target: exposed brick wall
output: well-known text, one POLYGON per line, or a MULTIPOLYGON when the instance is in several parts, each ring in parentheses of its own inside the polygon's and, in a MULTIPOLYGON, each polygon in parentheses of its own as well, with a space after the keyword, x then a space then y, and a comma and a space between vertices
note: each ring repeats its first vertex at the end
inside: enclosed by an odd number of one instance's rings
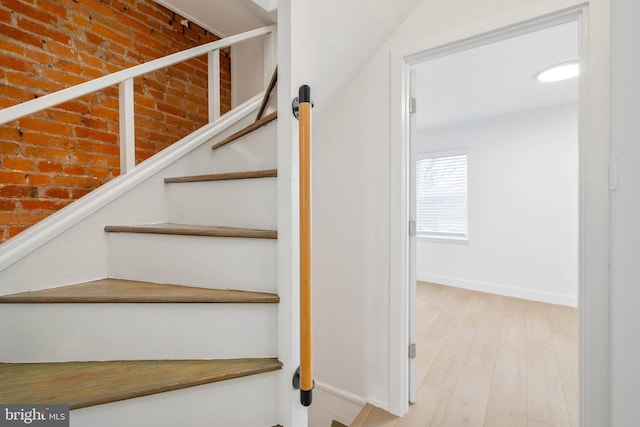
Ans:
MULTIPOLYGON (((216 36, 150 0, 0 0, 0 109, 194 46, 216 40, 216 36)), ((119 157, 118 90, 115 86, 7 124, 0 126, 0 242, 4 241, 119 174, 119 157)), ((207 122, 207 58, 201 57, 135 79, 136 145, 136 162, 144 160, 207 122)), ((221 56, 222 113, 230 109, 230 61, 228 51, 221 56)))

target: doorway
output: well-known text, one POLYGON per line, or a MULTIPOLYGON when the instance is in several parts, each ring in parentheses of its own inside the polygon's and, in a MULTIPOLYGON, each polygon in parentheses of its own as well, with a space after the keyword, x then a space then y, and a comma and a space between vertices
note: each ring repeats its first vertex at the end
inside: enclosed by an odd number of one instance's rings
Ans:
MULTIPOLYGON (((417 342, 415 279, 496 295, 572 307, 578 304, 579 278, 578 78, 545 84, 537 79, 538 73, 553 65, 579 62, 579 23, 575 17, 497 36, 479 43, 417 55, 407 60, 407 76, 410 112, 407 122, 409 141, 408 163, 409 207, 412 234, 408 240, 409 318, 409 342, 417 342)), ((568 417, 577 420, 577 365, 574 388, 567 393, 568 417)), ((414 402, 418 385, 415 360, 409 363, 409 399, 414 402)), ((532 304, 531 311, 539 311, 540 307, 532 304)), ((554 419, 536 419, 550 424, 554 419)), ((577 341, 577 312, 575 323, 577 341)))

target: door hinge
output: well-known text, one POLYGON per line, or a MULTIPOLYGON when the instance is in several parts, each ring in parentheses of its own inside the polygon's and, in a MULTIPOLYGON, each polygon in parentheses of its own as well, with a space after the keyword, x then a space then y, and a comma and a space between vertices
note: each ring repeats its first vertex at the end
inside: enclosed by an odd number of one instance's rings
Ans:
POLYGON ((408 109, 409 113, 416 113, 416 103, 417 105, 416 98, 414 98, 412 97, 408 99, 408 109))
POLYGON ((416 345, 417 344, 413 343, 409 345, 409 359, 411 359, 411 360, 416 358, 416 345))
POLYGON ((412 236, 416 236, 417 232, 417 225, 415 220, 410 220, 409 223, 409 236, 414 237, 412 236))

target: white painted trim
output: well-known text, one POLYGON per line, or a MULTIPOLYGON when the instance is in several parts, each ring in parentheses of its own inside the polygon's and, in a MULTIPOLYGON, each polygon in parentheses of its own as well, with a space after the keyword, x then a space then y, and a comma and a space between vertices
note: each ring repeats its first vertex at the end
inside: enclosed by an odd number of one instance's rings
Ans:
POLYGON ((182 51, 142 64, 129 68, 68 88, 25 102, 0 110, 0 124, 6 123, 45 109, 120 83, 126 80, 173 65, 180 62, 206 54, 211 51, 228 47, 245 40, 273 32, 277 26, 271 25, 229 37, 182 51))
POLYGON ((418 272, 417 275, 417 280, 427 282, 439 284, 471 290, 489 293, 511 297, 536 301, 567 306, 574 307, 578 306, 577 296, 572 296, 542 292, 537 290, 518 288, 511 286, 500 284, 471 280, 460 278, 444 276, 418 272))
POLYGON ((124 81, 119 84, 119 129, 120 161, 120 174, 125 175, 135 169, 135 148, 134 97, 134 80, 132 78, 124 81))
POLYGON ((391 140, 401 142, 391 145, 390 156, 390 364, 390 407, 392 414, 401 415, 407 411, 403 401, 408 375, 403 365, 394 365, 406 351, 405 328, 398 323, 407 322, 404 302, 407 292, 403 279, 407 274, 401 269, 406 261, 407 220, 406 208, 402 202, 406 197, 406 167, 405 160, 407 147, 403 98, 406 93, 406 67, 426 55, 432 58, 463 50, 512 35, 572 19, 578 19, 581 26, 581 60, 584 72, 580 79, 580 130, 579 134, 580 160, 580 252, 579 256, 580 370, 580 422, 582 427, 598 427, 610 424, 610 339, 609 304, 609 211, 608 170, 610 127, 610 85, 600 83, 610 81, 610 9, 609 0, 591 0, 587 2, 567 2, 568 8, 550 11, 547 5, 533 5, 510 17, 512 24, 504 28, 499 20, 488 22, 486 31, 421 52, 391 51, 391 140))
POLYGON ((315 387, 318 389, 331 394, 335 396, 358 405, 363 406, 367 403, 365 398, 344 390, 327 384, 319 380, 315 380, 315 387))
POLYGON ((32 226, 15 237, 0 245, 0 271, 4 270, 16 262, 78 223, 123 194, 207 141, 214 136, 246 116, 259 107, 263 94, 259 94, 221 117, 217 122, 204 126, 156 155, 143 162, 129 174, 117 177, 78 200, 32 226))
POLYGON ((390 52, 391 105, 397 108, 391 108, 390 129, 390 141, 400 141, 399 145, 391 144, 390 155, 390 217, 389 314, 389 403, 371 402, 374 406, 381 407, 398 416, 404 416, 409 408, 409 363, 408 354, 409 338, 410 292, 407 285, 410 277, 409 264, 409 191, 407 174, 411 172, 409 167, 410 155, 409 137, 407 124, 409 120, 405 101, 408 96, 408 66, 402 55, 397 52, 390 52))
POLYGON ((209 123, 215 122, 220 116, 221 107, 220 92, 221 91, 220 84, 220 50, 217 49, 208 53, 207 62, 208 60, 208 111, 209 123))
POLYGON ((580 338, 579 342, 580 384, 580 422, 582 427, 600 427, 611 423, 611 337, 609 309, 610 203, 608 161, 610 157, 611 119, 611 86, 601 82, 610 82, 611 71, 610 16, 610 5, 608 0, 592 1, 583 7, 579 21, 581 33, 580 40, 581 75, 579 82, 579 179, 580 203, 579 235, 580 241, 579 264, 579 322, 580 338))

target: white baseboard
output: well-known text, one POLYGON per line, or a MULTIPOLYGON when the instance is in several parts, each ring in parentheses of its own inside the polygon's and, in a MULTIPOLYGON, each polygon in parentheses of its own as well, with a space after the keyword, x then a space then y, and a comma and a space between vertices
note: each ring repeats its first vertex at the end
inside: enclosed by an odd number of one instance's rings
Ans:
POLYGON ((435 283, 471 290, 530 300, 573 307, 577 307, 577 296, 562 295, 538 291, 537 290, 517 288, 505 285, 476 281, 465 279, 442 276, 417 272, 417 280, 422 281, 435 283))

